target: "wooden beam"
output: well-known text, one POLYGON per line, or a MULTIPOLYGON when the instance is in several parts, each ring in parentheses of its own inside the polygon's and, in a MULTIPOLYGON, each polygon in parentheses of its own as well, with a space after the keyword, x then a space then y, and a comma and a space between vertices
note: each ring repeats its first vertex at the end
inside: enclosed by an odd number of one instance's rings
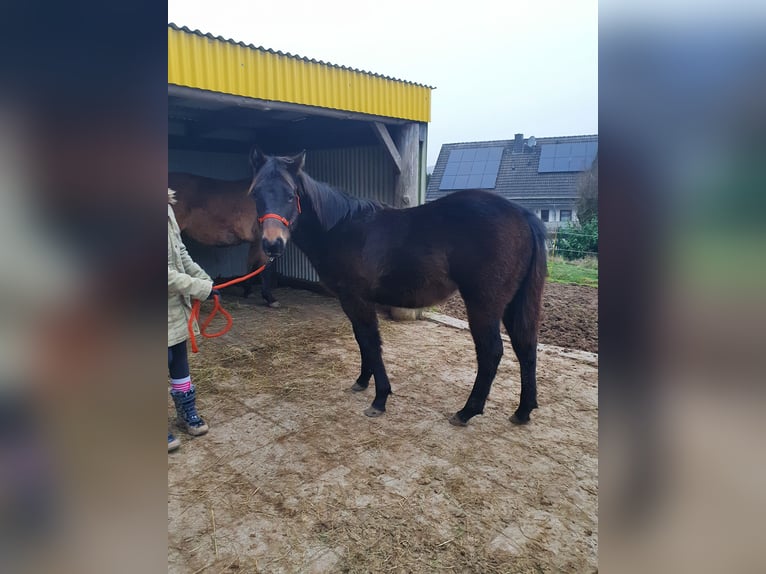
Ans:
POLYGON ((388 152, 391 159, 395 167, 397 175, 402 173, 402 160, 399 152, 385 124, 376 121, 371 123, 371 126, 375 134, 381 142, 388 152))
POLYGON ((255 132, 264 126, 257 126, 249 125, 234 114, 229 113, 223 114, 218 113, 194 122, 190 122, 188 125, 189 130, 188 135, 195 137, 207 137, 214 133, 222 131, 237 130, 255 132))

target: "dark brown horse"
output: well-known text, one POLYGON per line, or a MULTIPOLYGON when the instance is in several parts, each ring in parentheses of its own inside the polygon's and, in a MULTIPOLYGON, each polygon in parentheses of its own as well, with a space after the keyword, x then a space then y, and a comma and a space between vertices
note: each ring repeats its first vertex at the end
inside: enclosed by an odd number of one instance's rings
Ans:
POLYGON ((407 209, 390 209, 376 202, 355 198, 314 180, 302 171, 306 152, 290 158, 265 156, 255 149, 251 157, 254 173, 251 191, 262 220, 263 249, 271 256, 281 256, 290 237, 309 258, 324 285, 337 294, 343 309, 351 321, 361 354, 361 373, 352 389, 358 392, 367 388, 371 375, 375 378, 375 398, 364 414, 375 417, 383 414, 391 389, 381 355, 381 344, 374 304, 419 308, 439 303, 458 289, 464 300, 478 360, 478 370, 473 389, 463 409, 449 419, 452 424, 464 426, 473 416, 482 413, 503 352, 499 326, 502 319, 520 364, 521 378, 520 403, 510 421, 519 424, 529 422, 530 412, 536 408, 536 354, 542 295, 547 271, 544 225, 533 213, 493 193, 473 190, 459 191, 431 203, 407 209))
MULTIPOLYGON (((182 232, 200 244, 210 246, 232 246, 247 242, 251 244, 248 255, 247 266, 248 270, 252 270, 266 263, 268 259, 262 248, 261 233, 255 204, 247 194, 252 180, 228 181, 214 179, 183 173, 169 173, 168 178, 168 187, 176 192, 176 202, 173 206, 177 221, 182 232)), ((280 306, 271 292, 272 267, 268 267, 261 275, 262 281, 261 294, 268 305, 274 307, 280 306)), ((249 286, 245 286, 245 296, 249 295, 249 286)))

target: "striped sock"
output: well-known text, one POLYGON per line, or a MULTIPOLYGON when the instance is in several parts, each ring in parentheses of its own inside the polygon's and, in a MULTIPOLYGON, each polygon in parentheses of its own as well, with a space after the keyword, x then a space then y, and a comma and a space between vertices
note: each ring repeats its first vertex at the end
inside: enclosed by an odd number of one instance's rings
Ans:
POLYGON ((186 377, 178 379, 171 379, 171 383, 172 391, 181 392, 188 392, 191 387, 191 380, 190 376, 186 376, 186 377))

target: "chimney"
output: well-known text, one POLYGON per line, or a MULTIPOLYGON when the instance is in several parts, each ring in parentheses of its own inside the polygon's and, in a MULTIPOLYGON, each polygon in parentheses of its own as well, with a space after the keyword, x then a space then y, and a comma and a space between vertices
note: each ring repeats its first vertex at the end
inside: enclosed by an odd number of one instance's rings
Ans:
POLYGON ((523 152, 523 144, 524 138, 523 133, 517 133, 514 138, 513 153, 517 153, 519 154, 523 152))

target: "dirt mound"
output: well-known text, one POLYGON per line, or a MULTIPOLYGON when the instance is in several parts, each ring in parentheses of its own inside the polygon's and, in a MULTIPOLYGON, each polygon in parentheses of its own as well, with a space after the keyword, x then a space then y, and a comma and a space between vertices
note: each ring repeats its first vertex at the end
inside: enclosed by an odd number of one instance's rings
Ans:
MULTIPOLYGON (((539 341, 543 343, 598 353, 598 288, 554 283, 546 283, 543 299, 543 315, 539 341)), ((467 320, 464 304, 458 293, 436 308, 438 312, 463 320, 467 320)))

